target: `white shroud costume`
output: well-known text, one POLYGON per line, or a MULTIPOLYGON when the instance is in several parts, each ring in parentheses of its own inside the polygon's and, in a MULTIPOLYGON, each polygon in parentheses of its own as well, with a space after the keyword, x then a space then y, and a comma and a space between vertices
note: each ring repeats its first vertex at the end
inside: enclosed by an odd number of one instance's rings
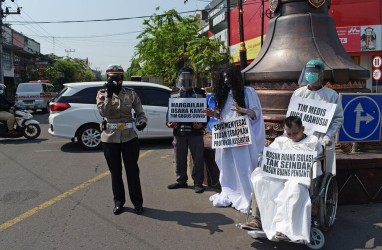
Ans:
POLYGON ((335 146, 335 137, 342 125, 344 120, 343 115, 343 110, 342 105, 340 101, 339 96, 336 91, 326 87, 322 87, 321 89, 314 91, 308 89, 306 85, 295 90, 291 98, 291 99, 295 96, 316 100, 322 100, 331 103, 337 104, 333 117, 326 134, 305 129, 305 133, 308 135, 315 135, 321 143, 324 136, 327 135, 331 138, 332 142, 333 142, 331 146, 326 147, 326 170, 336 176, 336 169, 335 146))
MULTIPOLYGON (((262 172, 260 167, 253 171, 251 178, 255 194, 261 217, 262 227, 268 239, 273 239, 277 232, 283 233, 292 241, 299 241, 310 242, 311 213, 311 202, 309 194, 309 189, 310 179, 280 179, 269 176, 262 172)), ((311 135, 298 142, 294 142, 285 136, 277 137, 273 143, 268 147, 280 150, 312 151, 316 150, 319 156, 322 152, 321 144, 318 141, 317 137, 311 135)))
MULTIPOLYGON (((220 171, 219 179, 222 189, 221 193, 213 195, 209 198, 213 203, 214 206, 221 206, 225 207, 230 205, 241 212, 246 213, 248 209, 250 202, 252 190, 252 185, 250 181, 251 172, 257 167, 258 154, 263 151, 265 140, 265 129, 260 102, 253 87, 244 87, 246 108, 250 109, 256 113, 256 119, 250 120, 251 136, 252 144, 244 146, 229 148, 216 148, 215 159, 216 163, 220 171)), ((231 110, 234 102, 232 94, 232 90, 230 90, 224 107, 221 114, 221 120, 224 121, 238 116, 237 112, 231 110)))

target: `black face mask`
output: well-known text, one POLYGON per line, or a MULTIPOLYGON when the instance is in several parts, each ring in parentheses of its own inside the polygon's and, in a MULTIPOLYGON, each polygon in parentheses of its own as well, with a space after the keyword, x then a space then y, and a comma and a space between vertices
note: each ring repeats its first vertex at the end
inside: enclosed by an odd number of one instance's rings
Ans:
POLYGON ((113 92, 118 95, 120 92, 122 88, 122 84, 118 84, 114 87, 113 92))
POLYGON ((230 76, 226 73, 224 71, 223 76, 224 83, 223 87, 226 88, 231 88, 231 81, 230 76))

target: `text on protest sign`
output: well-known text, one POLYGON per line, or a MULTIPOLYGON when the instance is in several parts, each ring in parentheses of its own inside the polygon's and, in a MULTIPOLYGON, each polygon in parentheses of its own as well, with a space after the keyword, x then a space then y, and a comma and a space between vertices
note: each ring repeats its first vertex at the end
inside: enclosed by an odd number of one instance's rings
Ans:
POLYGON ((317 131, 317 132, 326 133, 334 114, 337 104, 329 103, 325 101, 320 100, 316 100, 304 98, 297 96, 292 96, 286 116, 299 116, 301 119, 305 128, 308 130, 317 131))
POLYGON ((249 120, 247 116, 241 116, 228 120, 224 122, 217 122, 212 124, 212 148, 225 148, 243 146, 252 144, 251 135, 251 128, 249 125, 249 120))
POLYGON ((201 111, 206 108, 206 98, 169 98, 169 103, 168 122, 199 122, 203 123, 207 122, 206 114, 201 111))
POLYGON ((268 147, 264 147, 263 156, 261 166, 262 171, 268 175, 270 175, 273 177, 282 179, 297 178, 310 178, 310 173, 313 167, 314 159, 318 153, 315 151, 305 151, 285 150, 273 149, 268 147))

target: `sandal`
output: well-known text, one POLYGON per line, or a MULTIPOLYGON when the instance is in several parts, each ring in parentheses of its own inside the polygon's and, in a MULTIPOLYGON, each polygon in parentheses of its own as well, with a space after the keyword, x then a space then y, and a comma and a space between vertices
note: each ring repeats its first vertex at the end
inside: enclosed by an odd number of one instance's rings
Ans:
POLYGON ((280 232, 276 232, 275 238, 281 240, 290 240, 286 235, 280 232))
POLYGON ((252 219, 254 220, 245 223, 246 226, 254 230, 262 230, 262 228, 261 221, 260 221, 256 219, 252 219))

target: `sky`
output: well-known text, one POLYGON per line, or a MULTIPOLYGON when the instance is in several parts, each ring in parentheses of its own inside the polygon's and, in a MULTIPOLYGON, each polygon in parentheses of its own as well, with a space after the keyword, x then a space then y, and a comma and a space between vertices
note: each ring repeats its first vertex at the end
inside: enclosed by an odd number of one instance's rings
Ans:
POLYGON ((11 12, 16 12, 17 7, 21 7, 21 14, 10 14, 3 19, 3 23, 9 23, 13 29, 40 43, 40 53, 45 54, 53 53, 58 56, 84 59, 88 58, 91 68, 104 72, 108 64, 120 64, 126 70, 130 65, 135 49, 135 45, 139 42, 136 38, 143 29, 142 22, 154 13, 161 14, 167 10, 174 9, 179 12, 188 12, 192 15, 194 10, 203 10, 210 0, 188 0, 185 4, 183 0, 141 0, 137 1, 127 0, 13 0, 6 0, 2 4, 2 8, 8 7, 11 12), (88 20, 117 19, 126 18, 126 20, 81 22, 73 23, 30 23, 37 22, 79 21, 88 20), (157 6, 161 8, 156 11, 157 6))

